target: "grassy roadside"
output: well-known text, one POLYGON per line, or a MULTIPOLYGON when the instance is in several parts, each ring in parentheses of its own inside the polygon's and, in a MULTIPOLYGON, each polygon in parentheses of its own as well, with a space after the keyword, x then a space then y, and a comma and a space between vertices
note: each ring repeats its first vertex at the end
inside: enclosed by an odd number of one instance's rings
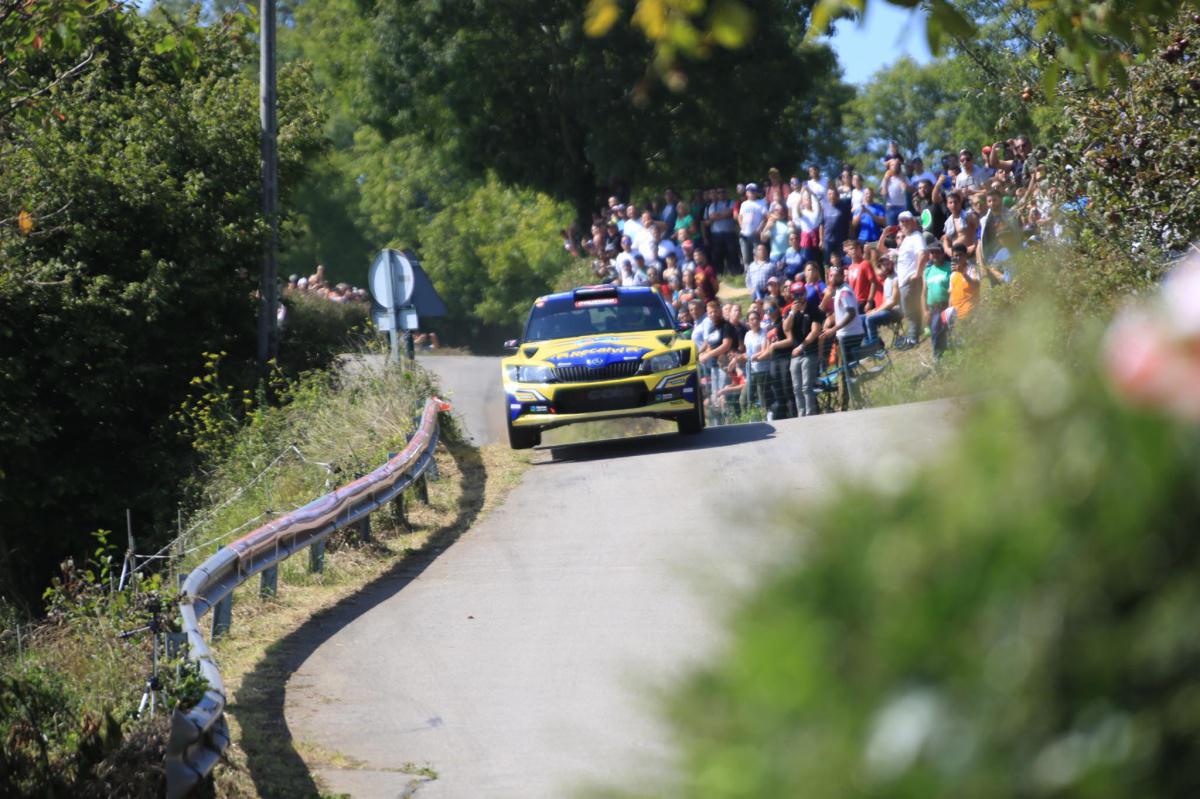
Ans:
MULTIPOLYGON (((215 776, 216 795, 232 797, 324 796, 310 770, 325 766, 353 769, 357 764, 345 756, 290 736, 283 716, 286 681, 297 666, 327 637, 330 628, 339 627, 372 605, 368 595, 404 581, 428 563, 502 500, 528 466, 527 458, 498 444, 478 449, 459 443, 438 446, 437 461, 440 479, 429 484, 429 505, 406 496, 406 525, 388 510, 372 515, 373 542, 360 544, 351 533, 340 534, 328 548, 324 574, 281 578, 279 595, 269 600, 259 599, 255 580, 236 593, 232 633, 218 644, 217 652, 229 693, 228 715, 234 740, 215 776)), ((303 570, 308 560, 302 555, 291 559, 297 572, 303 570)), ((414 779, 431 776, 419 765, 413 765, 414 779)))

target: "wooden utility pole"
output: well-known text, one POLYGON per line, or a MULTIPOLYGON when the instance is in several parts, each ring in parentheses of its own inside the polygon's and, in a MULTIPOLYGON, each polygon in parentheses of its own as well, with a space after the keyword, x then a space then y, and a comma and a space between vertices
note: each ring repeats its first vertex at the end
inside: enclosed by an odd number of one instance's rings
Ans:
POLYGON ((277 316, 278 298, 277 275, 278 217, 276 86, 276 0, 260 0, 260 105, 263 213, 268 226, 260 283, 260 310, 258 330, 258 362, 265 375, 268 370, 268 362, 277 355, 277 316))

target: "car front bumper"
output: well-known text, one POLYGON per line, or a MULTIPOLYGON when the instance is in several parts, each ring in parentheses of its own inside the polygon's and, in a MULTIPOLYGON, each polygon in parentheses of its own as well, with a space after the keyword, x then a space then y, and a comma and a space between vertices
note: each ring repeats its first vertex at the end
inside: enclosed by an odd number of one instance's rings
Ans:
POLYGON ((674 417, 693 408, 699 391, 698 375, 694 368, 682 367, 674 370, 622 379, 587 382, 532 384, 504 381, 509 423, 513 426, 547 429, 573 423, 611 418, 646 416, 657 417, 674 417))

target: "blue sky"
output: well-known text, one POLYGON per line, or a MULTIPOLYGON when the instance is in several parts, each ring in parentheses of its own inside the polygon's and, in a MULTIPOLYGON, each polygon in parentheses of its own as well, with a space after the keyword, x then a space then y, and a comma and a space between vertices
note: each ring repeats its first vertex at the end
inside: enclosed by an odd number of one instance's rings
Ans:
POLYGON ((853 84, 863 84, 877 70, 892 63, 905 53, 919 63, 927 63, 931 58, 920 13, 898 7, 880 0, 867 3, 868 10, 862 23, 845 20, 836 23, 829 42, 838 55, 846 81, 853 84))

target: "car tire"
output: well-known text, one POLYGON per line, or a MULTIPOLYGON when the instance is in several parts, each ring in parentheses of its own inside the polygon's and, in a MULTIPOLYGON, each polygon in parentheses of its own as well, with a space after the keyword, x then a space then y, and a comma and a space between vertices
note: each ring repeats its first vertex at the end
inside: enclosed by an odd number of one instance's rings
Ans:
POLYGON ((536 428, 514 428, 510 421, 507 425, 507 429, 510 446, 513 450, 525 449, 529 449, 540 444, 541 438, 541 430, 536 428))
POLYGON ((680 434, 687 435, 692 435, 699 434, 703 429, 705 425, 705 419, 702 398, 698 395, 701 393, 697 390, 697 396, 692 410, 685 413, 677 418, 678 430, 680 434))

